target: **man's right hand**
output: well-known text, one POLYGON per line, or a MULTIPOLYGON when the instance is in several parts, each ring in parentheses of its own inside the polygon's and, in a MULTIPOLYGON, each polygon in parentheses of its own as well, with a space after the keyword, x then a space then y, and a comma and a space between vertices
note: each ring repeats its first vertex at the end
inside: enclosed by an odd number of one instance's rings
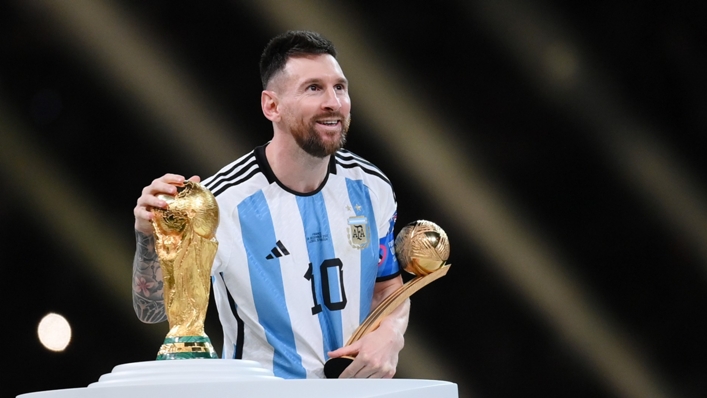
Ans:
MULTIPOLYGON (((135 229, 147 235, 151 235, 153 231, 152 221, 154 217, 151 208, 167 208, 167 203, 163 200, 156 197, 161 194, 176 195, 178 186, 184 185, 185 177, 175 174, 165 174, 165 175, 152 181, 150 185, 146 186, 142 191, 142 195, 138 198, 136 206, 134 209, 135 223, 135 229)), ((192 176, 189 180, 195 182, 200 182, 200 177, 196 176, 192 176)))

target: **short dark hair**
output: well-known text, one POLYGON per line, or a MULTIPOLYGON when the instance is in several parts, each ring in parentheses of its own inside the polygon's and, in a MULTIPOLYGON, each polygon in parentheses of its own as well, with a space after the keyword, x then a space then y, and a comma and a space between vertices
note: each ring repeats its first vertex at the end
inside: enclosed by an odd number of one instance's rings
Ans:
POLYGON ((271 39, 261 55, 260 64, 260 72, 262 85, 264 89, 275 74, 284 69, 287 61, 290 57, 311 55, 328 54, 336 58, 336 51, 333 43, 318 33, 309 31, 288 31, 271 39))

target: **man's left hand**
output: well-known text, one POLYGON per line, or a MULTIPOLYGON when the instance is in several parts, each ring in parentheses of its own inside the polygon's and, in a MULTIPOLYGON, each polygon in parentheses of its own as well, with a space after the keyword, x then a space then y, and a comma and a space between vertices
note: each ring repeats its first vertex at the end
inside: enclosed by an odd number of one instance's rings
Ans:
POLYGON ((328 353, 329 357, 334 358, 342 356, 348 356, 355 357, 354 361, 342 372, 339 378, 392 378, 395 374, 398 361, 398 355, 404 344, 404 338, 402 334, 384 320, 379 327, 352 344, 328 353))

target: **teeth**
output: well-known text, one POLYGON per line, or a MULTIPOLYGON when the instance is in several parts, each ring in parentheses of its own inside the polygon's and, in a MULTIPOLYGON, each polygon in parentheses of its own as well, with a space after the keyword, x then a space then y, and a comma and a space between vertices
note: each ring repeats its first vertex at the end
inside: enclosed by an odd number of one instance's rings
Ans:
POLYGON ((338 121, 319 121, 319 123, 327 125, 334 125, 338 123, 338 121))

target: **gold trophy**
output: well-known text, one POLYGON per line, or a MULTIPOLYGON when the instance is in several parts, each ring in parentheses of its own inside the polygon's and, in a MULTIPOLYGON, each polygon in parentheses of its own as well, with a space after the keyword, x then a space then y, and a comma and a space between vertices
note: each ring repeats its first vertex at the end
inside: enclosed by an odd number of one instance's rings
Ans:
MULTIPOLYGON (((395 238, 395 250, 397 258, 404 270, 416 276, 392 293, 372 311, 364 321, 354 332, 346 344, 350 345, 378 327, 382 320, 413 294, 425 286, 446 274, 451 264, 446 264, 450 251, 449 241, 445 231, 436 224, 425 220, 419 220, 406 225, 395 238)), ((327 378, 338 378, 343 371, 355 358, 344 356, 330 359, 324 365, 324 373, 327 378)))
POLYGON ((157 355, 157 360, 204 358, 218 358, 208 337, 204 332, 204 323, 209 300, 211 267, 218 247, 215 234, 219 221, 219 211, 217 203, 211 192, 197 183, 190 181, 185 181, 183 186, 179 187, 176 196, 158 195, 169 204, 167 209, 153 208, 155 216, 152 222, 156 238, 155 246, 163 274, 165 309, 170 329, 157 355))

